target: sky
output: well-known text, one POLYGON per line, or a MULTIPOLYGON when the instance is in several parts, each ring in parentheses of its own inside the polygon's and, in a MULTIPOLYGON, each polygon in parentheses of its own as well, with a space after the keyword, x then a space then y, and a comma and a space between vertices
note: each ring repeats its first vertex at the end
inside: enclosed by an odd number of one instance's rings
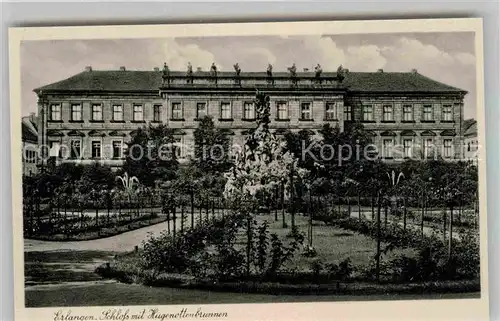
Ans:
POLYGON ((410 71, 415 68, 420 73, 436 80, 468 91, 465 100, 465 118, 474 118, 476 111, 476 61, 474 49, 474 33, 440 33, 369 34, 349 35, 287 36, 259 36, 184 38, 156 38, 134 39, 24 41, 21 46, 22 115, 28 115, 37 110, 37 98, 32 89, 62 80, 81 72, 89 65, 96 70, 117 70, 123 65, 129 70, 152 70, 166 62, 171 70, 185 71, 187 63, 191 62, 194 68, 199 67, 207 71, 212 63, 216 63, 219 70, 233 70, 233 65, 237 62, 243 71, 265 71, 269 62, 273 65, 273 71, 286 71, 294 62, 298 69, 307 68, 311 70, 319 63, 325 71, 335 71, 340 64, 351 71, 410 71))

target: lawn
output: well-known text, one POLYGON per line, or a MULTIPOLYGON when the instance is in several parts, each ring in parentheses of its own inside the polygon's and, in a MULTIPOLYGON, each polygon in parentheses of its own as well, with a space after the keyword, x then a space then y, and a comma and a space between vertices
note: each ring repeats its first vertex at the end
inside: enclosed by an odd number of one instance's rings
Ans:
MULTIPOLYGON (((375 256, 376 252, 376 240, 364 235, 355 232, 332 226, 326 226, 320 222, 313 221, 313 246, 317 252, 317 256, 313 257, 307 257, 301 254, 302 248, 298 251, 293 259, 285 264, 286 269, 296 269, 299 271, 310 272, 312 262, 319 260, 323 263, 332 263, 337 264, 348 258, 350 258, 352 264, 359 267, 368 265, 375 256)), ((275 221, 273 216, 261 215, 256 215, 257 224, 261 224, 266 220, 270 223, 269 227, 270 233, 276 233, 282 241, 287 242, 288 238, 286 236, 290 231, 291 220, 290 216, 286 217, 286 221, 289 226, 288 228, 282 228, 281 216, 279 221, 275 221)), ((297 226, 300 231, 307 233, 308 225, 308 217, 301 215, 296 215, 295 220, 297 226)), ((413 255, 413 249, 396 249, 383 256, 384 260, 390 259, 395 256, 404 253, 408 255, 413 255)), ((245 246, 247 237, 244 229, 239 231, 238 242, 240 246, 245 246)), ((383 242, 380 248, 385 249, 383 242)))

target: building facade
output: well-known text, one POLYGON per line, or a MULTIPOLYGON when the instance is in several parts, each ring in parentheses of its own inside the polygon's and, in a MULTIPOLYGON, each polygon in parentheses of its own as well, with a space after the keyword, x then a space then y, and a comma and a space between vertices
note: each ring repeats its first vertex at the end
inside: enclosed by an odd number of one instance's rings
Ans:
POLYGON ((464 158, 470 160, 477 160, 479 155, 478 156, 480 145, 479 147, 477 132, 477 121, 473 119, 466 119, 463 124, 464 132, 464 158))
POLYGON ((35 115, 31 114, 31 116, 23 117, 21 122, 22 138, 22 171, 24 176, 31 176, 36 174, 38 170, 39 157, 38 156, 39 151, 38 144, 39 136, 37 126, 38 121, 35 115))
POLYGON ((361 122, 372 136, 380 157, 389 160, 394 159, 394 150, 404 157, 429 157, 437 154, 448 159, 463 158, 463 101, 466 91, 435 81, 420 74, 415 70, 408 72, 352 72, 341 68, 336 72, 245 72, 217 72, 215 68, 210 71, 182 72, 156 68, 152 71, 128 71, 123 66, 120 70, 102 71, 87 67, 85 71, 61 81, 34 90, 39 98, 39 144, 47 147, 47 152, 52 159, 86 163, 98 161, 117 166, 123 163, 123 144, 129 140, 132 132, 140 126, 163 123, 176 130, 176 140, 184 146, 193 146, 193 132, 206 114, 212 117, 217 127, 226 128, 231 134, 233 145, 243 145, 247 131, 255 126, 255 108, 253 101, 257 90, 265 92, 271 99, 271 129, 279 135, 287 130, 298 131, 303 130, 318 131, 326 122, 343 130, 354 122, 361 122))

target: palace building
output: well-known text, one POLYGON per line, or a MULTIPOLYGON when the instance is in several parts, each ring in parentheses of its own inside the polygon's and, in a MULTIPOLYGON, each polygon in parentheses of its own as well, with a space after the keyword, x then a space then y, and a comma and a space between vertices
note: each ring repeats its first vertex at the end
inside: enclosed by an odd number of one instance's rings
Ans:
POLYGON ((271 100, 272 130, 279 134, 287 130, 298 131, 302 130, 315 131, 327 123, 342 129, 359 120, 373 137, 373 141, 379 148, 379 158, 392 159, 392 146, 401 146, 404 156, 423 157, 438 154, 447 159, 463 158, 463 101, 466 91, 433 80, 413 70, 408 72, 351 72, 341 67, 335 72, 323 72, 318 65, 314 71, 297 71, 295 66, 284 72, 273 73, 271 65, 265 72, 242 72, 236 63, 234 71, 218 71, 214 65, 210 71, 194 70, 189 66, 187 71, 170 71, 166 66, 149 71, 132 71, 122 67, 118 70, 94 70, 90 67, 67 79, 35 89, 38 98, 38 145, 50 147, 49 156, 57 162, 72 161, 83 163, 98 161, 117 167, 123 163, 123 147, 134 130, 145 125, 163 123, 176 130, 176 140, 187 147, 193 144, 193 131, 197 128, 199 120, 206 115, 212 116, 216 126, 227 129, 231 134, 233 144, 243 144, 247 131, 255 126, 255 107, 253 103, 257 89, 269 95, 271 100), (64 156, 61 146, 71 147, 64 156))

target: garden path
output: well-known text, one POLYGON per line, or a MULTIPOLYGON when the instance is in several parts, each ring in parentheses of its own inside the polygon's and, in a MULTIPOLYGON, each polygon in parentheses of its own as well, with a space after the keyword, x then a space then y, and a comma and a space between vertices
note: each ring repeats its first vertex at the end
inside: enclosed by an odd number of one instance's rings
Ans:
MULTIPOLYGON (((80 241, 46 241, 27 239, 24 240, 24 252, 45 251, 93 251, 116 252, 129 252, 134 250, 135 246, 141 246, 142 241, 147 240, 150 235, 158 236, 162 231, 166 231, 168 226, 169 222, 163 222, 161 223, 138 229, 113 236, 94 240, 80 241)), ((180 217, 176 221, 176 229, 180 231, 180 217)), ((185 224, 185 228, 190 226, 190 220, 188 219, 185 224)), ((171 228, 173 227, 173 223, 171 220, 170 223, 171 228)), ((195 224, 197 223, 195 217, 195 224)))

